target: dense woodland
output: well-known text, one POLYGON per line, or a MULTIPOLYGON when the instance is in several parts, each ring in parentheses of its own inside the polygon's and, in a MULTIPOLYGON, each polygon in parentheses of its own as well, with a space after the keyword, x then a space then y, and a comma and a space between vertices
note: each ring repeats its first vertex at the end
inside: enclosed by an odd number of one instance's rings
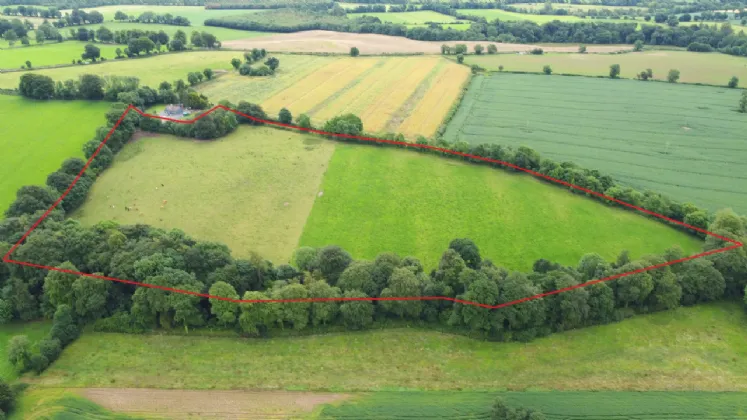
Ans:
MULTIPOLYGON (((333 245, 318 249, 302 248, 296 251, 292 264, 275 265, 257 255, 247 259, 234 259, 224 244, 196 240, 179 230, 166 231, 144 225, 124 226, 104 221, 90 228, 65 217, 81 205, 96 177, 106 169, 137 129, 205 139, 220 137, 242 124, 260 124, 256 120, 219 109, 193 124, 166 123, 129 112, 64 200, 12 255, 15 260, 114 277, 227 298, 244 300, 442 296, 494 305, 685 257, 679 248, 633 260, 625 251, 612 263, 595 254, 584 255, 576 266, 563 266, 544 259, 536 261, 530 273, 512 272, 482 257, 477 246, 468 239, 454 239, 445 251, 437 268, 427 272, 417 258, 382 252, 374 261, 356 261, 345 250, 333 245)), ((66 344, 74 340, 83 324, 92 323, 100 331, 143 332, 156 328, 191 328, 205 326, 233 329, 247 335, 267 336, 277 329, 300 330, 331 327, 361 329, 391 319, 424 322, 495 340, 528 340, 555 332, 616 321, 633 315, 721 299, 741 298, 747 285, 747 253, 743 248, 657 269, 496 310, 442 300, 412 301, 352 301, 273 303, 235 303, 126 284, 8 264, 0 264, 0 314, 2 321, 35 319, 40 316, 54 317, 54 328, 38 354, 19 352, 28 355, 14 361, 19 370, 43 370, 66 344)), ((747 241, 747 220, 726 209, 712 216, 692 205, 675 203, 657 194, 639 192, 616 185, 611 178, 569 164, 543 159, 532 149, 436 143, 454 150, 499 159, 599 191, 735 239, 747 241)), ((0 253, 4 254, 72 182, 86 162, 72 157, 47 178, 47 187, 29 186, 21 188, 0 225, 0 253)), ((108 125, 98 128, 95 138, 84 146, 85 157, 90 157, 125 110, 124 104, 116 104, 106 115, 108 125)), ((360 134, 364 130, 359 118, 349 115, 330 120, 322 129, 345 134, 360 134)), ((260 106, 243 102, 235 106, 225 101, 221 104, 255 118, 269 119, 260 106)), ((730 245, 724 241, 708 236, 703 249, 711 250, 730 245)), ((279 117, 286 122, 292 117, 287 110, 279 117)))

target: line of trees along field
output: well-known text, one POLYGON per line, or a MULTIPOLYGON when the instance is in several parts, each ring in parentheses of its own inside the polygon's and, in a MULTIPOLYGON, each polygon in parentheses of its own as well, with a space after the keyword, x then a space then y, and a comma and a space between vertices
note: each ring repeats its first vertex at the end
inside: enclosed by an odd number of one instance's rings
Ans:
MULTIPOLYGON (((276 265, 256 255, 248 259, 232 259, 230 249, 224 244, 194 240, 180 230, 167 231, 144 225, 123 226, 107 221, 88 228, 65 216, 81 206, 91 186, 138 129, 209 139, 230 132, 239 124, 259 124, 256 120, 237 116, 229 111, 217 110, 193 124, 163 123, 130 111, 67 197, 11 256, 18 260, 235 299, 288 299, 349 297, 447 296, 490 305, 495 305, 684 257, 679 247, 632 261, 625 251, 612 263, 595 254, 584 255, 576 266, 562 266, 545 259, 538 260, 530 273, 511 272, 481 257, 478 247, 468 239, 453 239, 436 268, 427 274, 418 259, 383 252, 373 261, 357 261, 341 247, 301 248, 294 255, 294 265, 276 265)), ((12 359, 19 370, 43 370, 66 344, 74 340, 83 324, 92 323, 97 331, 142 332, 156 328, 213 326, 234 329, 248 335, 268 335, 277 329, 303 330, 338 325, 357 330, 390 318, 444 324, 456 330, 495 340, 528 340, 559 331, 612 322, 637 314, 721 299, 741 298, 747 285, 747 253, 741 248, 496 310, 443 301, 372 301, 261 303, 240 304, 90 278, 10 264, 0 264, 0 321, 29 320, 42 316, 54 318, 52 333, 38 354, 30 350, 22 337, 14 339, 14 354, 28 355, 12 359)), ((86 163, 73 157, 47 178, 47 186, 22 186, 0 225, 0 255, 7 251, 70 184, 86 163)), ((747 220, 726 209, 712 218, 703 214, 711 232, 747 242, 747 220)), ((107 125, 98 129, 95 138, 84 146, 85 156, 89 158, 122 114, 126 107, 117 103, 106 115, 107 125)), ((363 126, 353 115, 334 118, 323 127, 327 131, 361 134, 363 126)), ((559 169, 524 150, 510 159, 530 168, 559 169)), ((235 109, 256 118, 267 119, 261 107, 241 101, 235 109)), ((729 245, 721 240, 708 236, 703 249, 712 250, 729 245)), ((292 117, 288 111, 282 118, 287 122, 292 117)))
POLYGON ((527 21, 499 21, 488 22, 483 18, 461 15, 446 6, 442 11, 439 4, 430 4, 427 8, 440 12, 449 12, 456 17, 475 21, 467 31, 444 29, 439 25, 409 28, 403 24, 382 23, 378 17, 365 16, 354 19, 341 19, 331 22, 328 14, 310 11, 297 11, 297 20, 285 20, 265 19, 256 15, 222 17, 206 20, 205 25, 252 31, 283 32, 296 32, 310 30, 327 30, 345 32, 382 34, 429 41, 455 41, 459 40, 528 43, 548 42, 553 43, 624 44, 634 44, 637 40, 652 45, 668 45, 686 47, 694 42, 706 44, 719 51, 734 55, 747 56, 747 34, 734 32, 730 25, 725 24, 720 27, 697 24, 672 27, 663 27, 655 25, 642 25, 638 31, 638 23, 568 22, 553 21, 543 24, 527 21))

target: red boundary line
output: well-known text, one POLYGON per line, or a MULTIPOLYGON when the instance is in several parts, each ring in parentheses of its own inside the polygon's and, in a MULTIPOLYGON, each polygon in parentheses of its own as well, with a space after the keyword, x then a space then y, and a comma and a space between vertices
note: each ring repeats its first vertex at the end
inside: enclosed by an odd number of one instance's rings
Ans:
POLYGON ((89 159, 71 184, 55 202, 28 230, 11 248, 3 257, 2 262, 49 270, 162 290, 237 303, 278 303, 301 302, 356 301, 413 301, 436 300, 448 301, 490 309, 497 309, 588 286, 664 267, 745 246, 740 242, 676 220, 620 200, 507 162, 460 152, 434 146, 368 137, 343 134, 330 133, 310 128, 306 128, 257 118, 240 112, 222 105, 218 105, 190 120, 178 120, 144 113, 132 105, 129 105, 89 159), (86 273, 10 259, 10 256, 50 213, 63 200, 85 172, 104 145, 129 112, 133 110, 142 116, 184 124, 192 124, 217 109, 223 109, 257 122, 303 131, 341 138, 347 138, 378 143, 385 143, 436 151, 500 165, 528 173, 536 177, 550 181, 612 201, 629 208, 728 242, 733 245, 667 262, 594 280, 568 287, 496 305, 490 305, 443 296, 422 296, 408 297, 320 298, 280 299, 254 299, 246 300, 229 298, 117 278, 86 273))

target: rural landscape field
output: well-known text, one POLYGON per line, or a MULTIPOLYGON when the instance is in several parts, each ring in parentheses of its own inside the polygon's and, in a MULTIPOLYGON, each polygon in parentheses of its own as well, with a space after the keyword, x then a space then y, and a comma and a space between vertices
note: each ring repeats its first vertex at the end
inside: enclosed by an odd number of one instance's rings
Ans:
POLYGON ((703 0, 648 0, 571 3, 435 2, 414 0, 364 3, 279 0, 162 1, 36 0, 31 4, 0 0, 0 294, 0 419, 253 419, 734 420, 747 418, 747 177, 747 3, 703 0))

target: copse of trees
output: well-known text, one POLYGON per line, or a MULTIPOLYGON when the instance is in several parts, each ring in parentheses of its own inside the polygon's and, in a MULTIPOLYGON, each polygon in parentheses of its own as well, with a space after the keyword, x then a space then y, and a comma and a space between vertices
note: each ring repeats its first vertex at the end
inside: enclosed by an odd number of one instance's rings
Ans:
POLYGON ((239 71, 239 74, 246 76, 268 76, 274 74, 280 65, 280 61, 275 57, 267 57, 267 53, 265 49, 259 49, 255 48, 244 53, 244 63, 238 58, 231 59, 231 63, 234 68, 239 71), (265 59, 263 63, 261 59, 265 59))

